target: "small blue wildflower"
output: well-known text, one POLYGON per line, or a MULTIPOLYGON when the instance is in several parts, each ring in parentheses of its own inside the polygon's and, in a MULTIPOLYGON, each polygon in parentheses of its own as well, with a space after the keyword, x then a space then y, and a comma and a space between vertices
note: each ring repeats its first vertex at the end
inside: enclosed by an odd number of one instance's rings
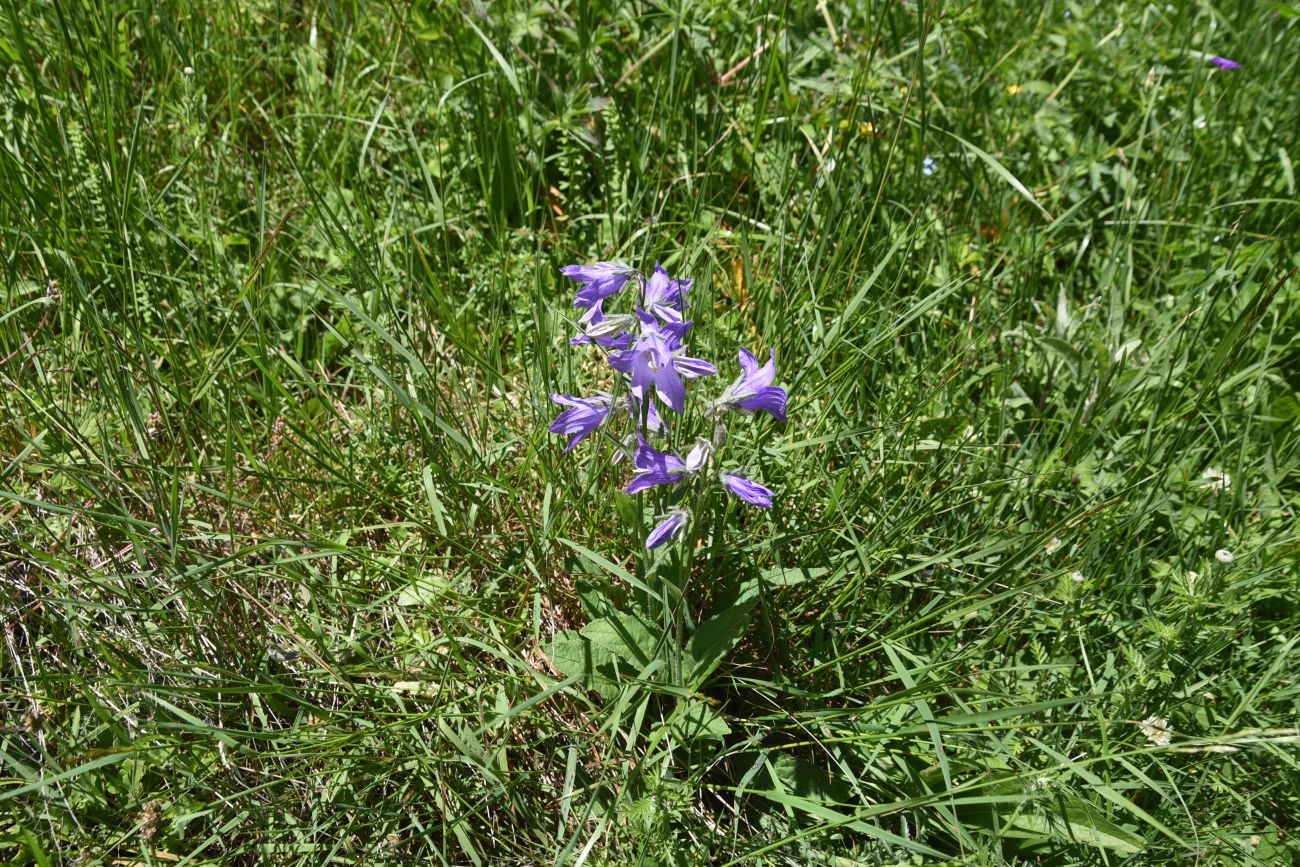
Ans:
POLYGON ((627 266, 620 263, 599 262, 594 265, 570 265, 560 269, 562 274, 581 285, 573 306, 579 308, 590 308, 600 301, 620 291, 635 272, 627 266))
POLYGON ((734 474, 723 472, 718 476, 729 492, 746 503, 763 508, 771 508, 774 492, 762 485, 734 474))
POLYGON ((926 156, 923 161, 922 170, 924 175, 928 177, 933 175, 936 171, 937 165, 936 161, 931 157, 926 156))
POLYGON ((685 308, 685 293, 690 290, 693 280, 672 280, 660 264, 656 262, 655 271, 646 284, 643 302, 643 306, 645 310, 666 322, 678 323, 682 322, 685 308))
POLYGON ((688 514, 683 510, 677 509, 668 513, 664 518, 652 531, 646 539, 645 545, 646 549, 653 549, 671 540, 678 533, 688 520, 688 514))
POLYGON ((739 347, 739 362, 743 373, 723 394, 715 403, 720 409, 746 411, 765 411, 781 422, 786 422, 786 410, 787 394, 784 389, 772 385, 776 375, 775 350, 770 350, 769 361, 760 367, 756 357, 746 347, 739 347))
POLYGON ((555 402, 571 408, 562 412, 549 427, 549 432, 573 436, 563 451, 568 452, 602 425, 609 414, 612 400, 609 395, 599 395, 588 398, 584 398, 552 393, 549 397, 555 402))
POLYGON ((658 451, 648 444, 644 438, 640 438, 638 448, 634 458, 634 478, 625 489, 625 494, 634 494, 659 485, 675 484, 687 476, 687 465, 682 459, 674 455, 658 451))
MULTIPOLYGON (((617 370, 629 374, 632 394, 639 400, 654 392, 671 408, 678 413, 684 411, 685 395, 684 378, 690 379, 717 374, 716 368, 711 363, 683 355, 685 349, 672 331, 654 326, 646 327, 643 320, 642 332, 632 348, 613 353, 609 357, 609 364, 617 370)), ((689 328, 690 323, 678 323, 679 327, 689 328)))

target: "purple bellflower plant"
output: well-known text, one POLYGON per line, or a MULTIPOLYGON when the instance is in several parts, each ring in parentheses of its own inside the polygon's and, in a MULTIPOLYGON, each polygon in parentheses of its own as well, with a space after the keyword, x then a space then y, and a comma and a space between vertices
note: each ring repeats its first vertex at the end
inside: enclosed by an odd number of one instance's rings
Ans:
POLYGON ((773 384, 776 377, 775 350, 763 364, 745 347, 739 349, 740 376, 714 400, 703 405, 703 417, 714 425, 712 439, 698 439, 685 458, 652 446, 651 437, 671 439, 673 432, 655 405, 666 405, 680 420, 687 419, 687 382, 719 373, 715 365, 687 353, 686 341, 695 323, 685 318, 691 279, 673 279, 658 262, 649 277, 620 263, 600 262, 593 265, 570 265, 560 272, 579 285, 573 307, 584 311, 579 320, 582 331, 569 342, 598 346, 619 382, 612 394, 625 393, 626 400, 602 392, 588 398, 552 393, 551 399, 567 408, 550 424, 549 432, 570 436, 565 453, 593 434, 605 433, 617 448, 615 456, 632 453, 632 477, 623 492, 630 495, 657 489, 670 507, 659 516, 644 545, 650 550, 677 540, 691 521, 691 511, 682 504, 691 491, 696 510, 713 484, 747 505, 770 510, 776 495, 770 488, 730 471, 711 472, 727 439, 726 417, 730 413, 765 412, 785 424, 787 393, 773 384), (604 309, 630 286, 636 297, 618 314, 604 309), (622 418, 631 419, 632 433, 606 431, 622 418))

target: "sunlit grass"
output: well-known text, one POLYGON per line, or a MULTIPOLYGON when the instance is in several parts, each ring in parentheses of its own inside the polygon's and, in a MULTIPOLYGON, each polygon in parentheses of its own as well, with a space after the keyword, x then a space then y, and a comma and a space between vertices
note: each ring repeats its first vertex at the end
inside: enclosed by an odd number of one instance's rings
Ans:
POLYGON ((1297 772, 1297 379, 1296 12, 1284 4, 872 3, 715 4, 156 4, 111 2, 10 4, 0 18, 0 251, 5 307, 0 313, 0 860, 6 863, 781 864, 1281 864, 1296 856, 1297 772), (738 344, 778 355, 791 424, 757 424, 751 463, 779 496, 770 514, 737 516, 690 575, 687 621, 734 627, 687 692, 652 677, 574 681, 554 657, 557 637, 627 615, 645 533, 619 468, 562 455, 548 392, 579 393, 600 381, 599 364, 567 346, 577 317, 558 266, 615 257, 692 276, 697 355, 732 366, 738 344))

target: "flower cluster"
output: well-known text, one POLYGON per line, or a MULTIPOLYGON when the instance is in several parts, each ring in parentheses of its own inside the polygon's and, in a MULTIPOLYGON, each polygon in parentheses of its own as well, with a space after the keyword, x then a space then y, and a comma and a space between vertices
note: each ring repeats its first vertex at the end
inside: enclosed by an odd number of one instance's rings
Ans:
MULTIPOLYGON (((764 485, 731 471, 721 469, 719 452, 727 443, 726 414, 764 412, 785 423, 787 392, 773 384, 776 374, 774 349, 765 364, 743 346, 739 350, 740 376, 704 409, 704 415, 714 426, 711 439, 697 439, 685 458, 656 448, 653 442, 669 440, 672 432, 661 408, 666 407, 681 418, 686 409, 688 381, 718 374, 716 366, 688 354, 686 342, 694 323, 686 318, 692 279, 673 279, 658 263, 650 277, 617 262, 562 267, 561 273, 580 285, 573 306, 579 310, 582 333, 572 338, 571 344, 593 344, 601 350, 618 383, 612 392, 583 397, 551 393, 551 400, 567 408, 550 424, 550 432, 570 436, 565 452, 596 432, 603 432, 623 453, 632 453, 632 477, 623 492, 633 494, 657 488, 677 496, 674 502, 683 503, 686 488, 702 493, 698 480, 715 480, 727 493, 752 506, 771 509, 774 493, 764 485), (634 296, 629 312, 610 312, 604 308, 630 287, 634 296), (618 432, 607 429, 616 423, 622 426, 618 432)), ((690 521, 690 511, 679 504, 661 516, 645 542, 652 549, 673 540, 690 521)))

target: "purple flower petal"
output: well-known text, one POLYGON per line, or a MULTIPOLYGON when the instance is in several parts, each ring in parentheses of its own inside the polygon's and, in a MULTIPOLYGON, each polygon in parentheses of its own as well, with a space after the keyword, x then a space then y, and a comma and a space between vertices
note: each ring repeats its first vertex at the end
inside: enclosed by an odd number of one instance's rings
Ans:
POLYGON ((571 408, 564 411, 553 421, 548 430, 553 433, 573 436, 563 451, 569 452, 580 442, 599 428, 604 422, 610 411, 610 397, 602 395, 590 398, 579 398, 562 394, 550 394, 551 399, 557 403, 571 408))
POLYGON ((748 504, 763 508, 771 508, 774 492, 762 485, 734 474, 721 473, 719 478, 732 494, 748 504))
POLYGON ((1240 69, 1242 64, 1227 58, 1216 56, 1209 57, 1209 62, 1221 69, 1228 70, 1233 70, 1240 69))
POLYGON ((684 292, 689 290, 692 281, 671 280, 660 264, 656 262, 655 271, 645 286, 644 301, 645 308, 659 318, 670 323, 680 323, 683 318, 682 312, 685 306, 684 292))
POLYGON ((674 484, 682 480, 684 476, 682 473, 652 472, 642 472, 635 476, 624 490, 624 494, 635 494, 653 487, 664 485, 674 484))
POLYGON ((639 352, 633 349, 625 349, 611 353, 607 358, 607 361, 612 368, 621 372, 631 374, 639 352))
POLYGON ((687 523, 688 515, 684 510, 673 510, 652 531, 646 539, 646 549, 653 549, 673 539, 680 530, 687 523))
POLYGON ((594 265, 572 265, 561 268, 560 273, 581 285, 574 302, 575 307, 588 308, 597 304, 605 298, 621 291, 634 272, 626 266, 619 263, 599 262, 594 265))
POLYGON ((659 332, 666 339, 666 346, 669 351, 677 351, 683 347, 683 343, 693 324, 693 320, 681 322, 666 322, 658 327, 659 332))
POLYGON ((674 304, 680 309, 684 310, 687 305, 685 297, 686 293, 689 292, 693 285, 693 279, 686 279, 682 280, 674 280, 670 285, 668 293, 669 302, 674 304))
POLYGON ((744 397, 756 393, 763 388, 771 385, 776 376, 775 359, 775 350, 770 350, 769 360, 760 367, 756 357, 742 346, 739 351, 739 359, 742 370, 742 374, 733 385, 731 391, 738 397, 744 397))
POLYGON ((685 470, 686 464, 682 459, 669 453, 660 452, 648 444, 644 439, 639 437, 639 444, 634 459, 634 465, 638 470, 662 473, 680 473, 685 470))
POLYGON ((737 401, 737 406, 748 411, 762 411, 767 412, 783 423, 787 422, 786 413, 787 394, 784 389, 773 386, 769 386, 762 389, 755 395, 737 401))
POLYGON ((674 368, 671 357, 652 349, 645 350, 633 350, 635 356, 631 372, 631 392, 640 399, 644 399, 648 392, 652 390, 673 410, 680 413, 684 410, 685 400, 685 387, 681 377, 674 368))
POLYGON ((713 365, 703 360, 684 356, 679 356, 673 359, 673 366, 683 377, 693 378, 716 375, 718 369, 713 365))
POLYGON ((639 445, 634 458, 635 477, 625 490, 626 494, 633 494, 658 485, 674 484, 686 477, 686 464, 682 459, 674 455, 658 451, 648 444, 643 438, 639 438, 639 445))
POLYGON ((560 268, 561 274, 578 283, 587 284, 599 281, 628 275, 632 269, 619 263, 603 262, 598 262, 593 265, 571 265, 560 268))
POLYGON ((782 422, 786 422, 785 409, 787 396, 784 390, 771 385, 776 376, 775 351, 770 349, 768 362, 760 366, 756 357, 744 347, 739 348, 739 360, 743 372, 717 402, 718 406, 726 409, 752 411, 766 411, 782 422))
POLYGON ((776 375, 775 358, 775 352, 773 348, 770 352, 769 359, 763 366, 747 377, 747 385, 756 391, 763 389, 771 385, 774 380, 776 375))
POLYGON ((648 403, 648 409, 646 415, 646 420, 648 429, 660 432, 666 432, 666 424, 660 416, 657 411, 653 396, 648 396, 646 399, 648 403))
POLYGON ((659 397, 675 411, 679 413, 683 412, 685 407, 685 384, 674 366, 670 365, 654 372, 653 377, 656 391, 659 397))

